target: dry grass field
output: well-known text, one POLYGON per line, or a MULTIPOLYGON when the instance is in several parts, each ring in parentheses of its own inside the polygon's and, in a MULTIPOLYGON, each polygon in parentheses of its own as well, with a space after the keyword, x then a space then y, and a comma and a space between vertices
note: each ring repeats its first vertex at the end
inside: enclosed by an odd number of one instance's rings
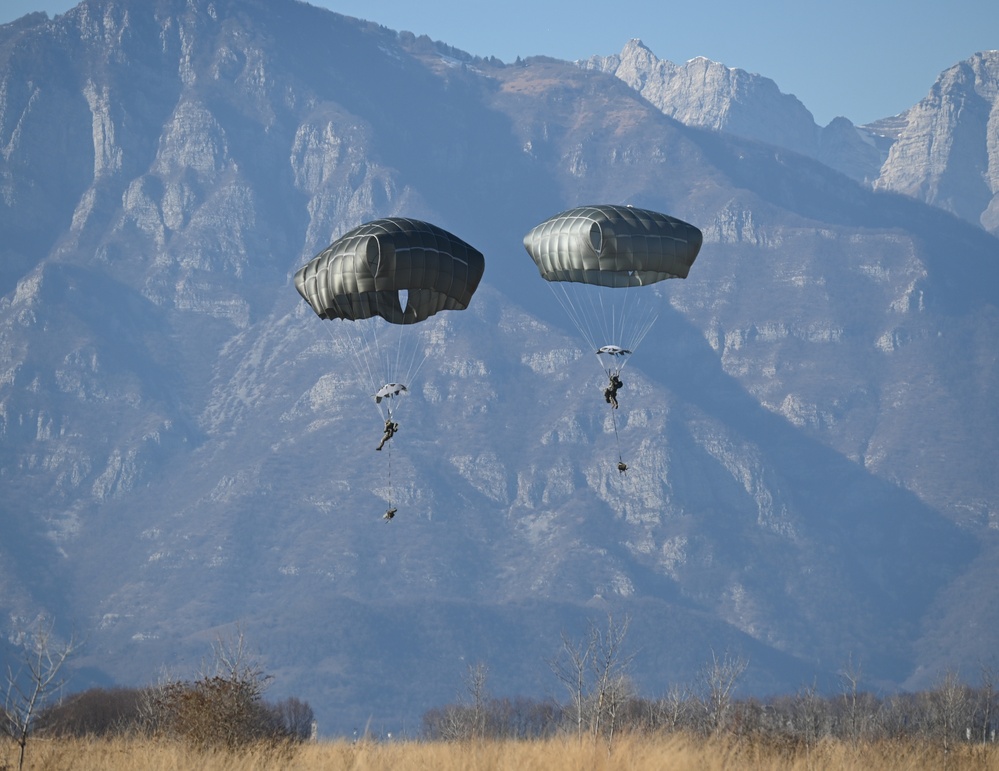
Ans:
MULTIPOLYGON (((854 745, 830 740, 811 747, 779 747, 730 738, 708 740, 682 735, 659 737, 622 737, 609 747, 605 742, 579 741, 567 738, 532 741, 487 741, 460 743, 404 742, 389 743, 333 741, 282 747, 263 747, 237 752, 202 752, 174 742, 134 739, 53 740, 35 739, 28 742, 25 768, 33 771, 173 771, 196 769, 200 771, 259 771, 277 769, 292 771, 403 771, 409 769, 425 771, 625 771, 720 771, 724 769, 758 769, 768 771, 812 771, 820 769, 851 771, 999 771, 999 746, 961 744, 950 752, 925 744, 881 742, 854 745)), ((0 755, 0 771, 14 771, 17 767, 17 746, 8 742, 0 755)))

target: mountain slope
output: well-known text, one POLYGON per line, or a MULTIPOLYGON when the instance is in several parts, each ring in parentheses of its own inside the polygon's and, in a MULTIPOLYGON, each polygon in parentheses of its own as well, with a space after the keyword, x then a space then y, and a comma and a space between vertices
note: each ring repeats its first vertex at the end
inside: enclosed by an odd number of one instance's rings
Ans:
POLYGON ((873 192, 803 155, 671 120, 617 77, 542 57, 508 65, 287 0, 86 0, 56 22, 32 17, 2 28, 0 63, 1 224, 7 234, 0 314, 0 517, 17 547, 0 544, 5 635, 41 611, 87 636, 80 677, 133 684, 196 667, 214 636, 240 622, 275 676, 275 695, 294 694, 313 703, 325 733, 375 725, 414 732, 422 709, 454 698, 467 663, 486 662, 495 692, 542 697, 555 686, 546 667, 563 631, 581 635, 587 619, 631 615, 636 683, 648 694, 696 677, 710 648, 745 653, 752 661, 744 687, 756 694, 795 689, 806 680, 829 685, 848 658, 862 662, 869 687, 909 686, 984 655, 988 634, 953 653, 948 637, 977 611, 949 599, 989 596, 995 544, 996 371, 995 238, 948 214, 899 195, 873 192), (341 327, 317 319, 291 286, 292 272, 338 235, 367 219, 392 214, 426 218, 454 232, 486 254, 487 272, 470 308, 413 328, 430 352, 387 453, 375 453, 382 423, 347 356, 341 327), (601 378, 520 244, 526 230, 559 210, 594 200, 629 203, 670 212, 701 227, 706 242, 688 280, 663 282, 658 326, 628 366, 616 426, 600 395, 601 378), (618 474, 616 433, 631 471, 618 474), (400 512, 390 524, 379 518, 391 500, 400 512))

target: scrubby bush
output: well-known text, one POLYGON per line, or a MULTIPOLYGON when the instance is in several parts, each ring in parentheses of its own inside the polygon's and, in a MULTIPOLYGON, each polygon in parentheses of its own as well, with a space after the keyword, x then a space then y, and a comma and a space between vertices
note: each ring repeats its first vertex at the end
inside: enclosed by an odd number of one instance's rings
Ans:
POLYGON ((80 737, 124 735, 139 732, 143 726, 143 705, 147 697, 143 689, 117 687, 108 689, 92 688, 66 697, 62 701, 47 708, 40 713, 38 722, 39 730, 47 735, 80 737))

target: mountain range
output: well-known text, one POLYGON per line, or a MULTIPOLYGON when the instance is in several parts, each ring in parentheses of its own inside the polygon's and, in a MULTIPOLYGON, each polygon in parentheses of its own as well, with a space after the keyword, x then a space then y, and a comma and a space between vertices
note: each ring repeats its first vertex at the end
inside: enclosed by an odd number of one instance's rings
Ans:
POLYGON ((564 636, 581 638, 589 623, 628 619, 633 683, 646 696, 698 679, 713 650, 749 660, 740 693, 768 695, 814 684, 833 691, 847 662, 860 667, 865 688, 882 691, 928 687, 949 670, 973 679, 999 633, 999 500, 997 151, 999 52, 977 53, 943 73, 918 106, 862 127, 840 117, 824 128, 772 81, 699 58, 676 66, 631 40, 617 56, 572 63, 539 56, 510 64, 290 0, 85 0, 63 16, 29 15, 0 29, 0 658, 13 660, 19 633, 40 617, 86 642, 72 661, 74 686, 149 683, 166 674, 189 676, 217 637, 242 628, 273 680, 270 694, 307 699, 327 735, 365 728, 416 733, 423 710, 458 698, 468 666, 485 663, 494 695, 561 696, 548 664, 564 636), (468 310, 443 313, 413 329, 429 358, 411 388, 390 453, 375 453, 382 423, 345 351, 345 329, 318 319, 293 288, 294 271, 340 235, 365 221, 390 214, 425 219, 451 231, 484 253, 487 270, 468 310), (597 201, 661 210, 700 227, 705 241, 688 278, 657 284, 662 309, 654 330, 630 359, 616 415, 602 402, 602 374, 520 243, 525 232, 556 212, 597 201))

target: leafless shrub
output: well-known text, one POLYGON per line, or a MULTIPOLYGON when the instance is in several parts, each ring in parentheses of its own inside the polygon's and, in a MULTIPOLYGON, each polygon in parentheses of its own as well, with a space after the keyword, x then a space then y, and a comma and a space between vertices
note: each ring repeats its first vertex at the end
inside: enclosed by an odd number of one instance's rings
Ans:
POLYGON ((294 699, 272 707, 264 701, 263 694, 270 679, 248 650, 242 630, 237 630, 235 637, 217 640, 213 647, 213 658, 203 669, 202 676, 192 681, 169 680, 148 690, 141 708, 150 730, 155 734, 175 738, 201 749, 218 748, 233 749, 260 741, 282 741, 305 738, 311 734, 312 710, 304 703, 294 699))

